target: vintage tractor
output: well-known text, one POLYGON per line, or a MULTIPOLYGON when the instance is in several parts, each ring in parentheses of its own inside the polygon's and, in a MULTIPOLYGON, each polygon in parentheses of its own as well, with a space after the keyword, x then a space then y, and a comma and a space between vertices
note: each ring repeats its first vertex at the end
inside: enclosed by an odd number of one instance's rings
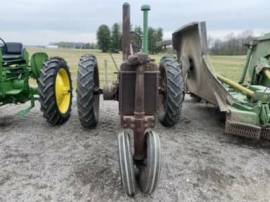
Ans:
POLYGON ((154 191, 158 182, 160 171, 160 143, 159 136, 149 128, 154 128, 157 117, 163 125, 170 127, 174 125, 179 121, 184 94, 181 69, 179 64, 174 57, 166 57, 162 58, 159 67, 150 58, 148 54, 148 13, 150 6, 146 5, 142 6, 144 17, 143 52, 133 54, 133 46, 131 42, 130 7, 128 3, 123 4, 123 35, 122 40, 123 62, 118 73, 118 79, 113 85, 100 88, 99 81, 98 64, 95 56, 89 55, 82 56, 80 60, 78 69, 77 92, 77 101, 79 117, 82 126, 86 128, 93 128, 97 125, 99 116, 99 98, 101 93, 103 93, 104 100, 114 100, 119 102, 119 111, 121 122, 121 126, 126 130, 118 135, 119 166, 123 186, 126 193, 131 196, 135 194, 136 178, 143 193, 149 194, 154 191))
POLYGON ((239 82, 235 82, 221 75, 215 73, 208 56, 206 25, 205 21, 191 24, 185 26, 173 33, 173 47, 176 49, 178 58, 182 65, 184 77, 186 81, 186 87, 191 94, 199 99, 203 99, 219 107, 220 111, 226 113, 225 133, 252 138, 261 139, 259 138, 270 139, 270 63, 270 34, 257 38, 248 44, 248 51, 246 64, 239 82), (247 76, 247 70, 250 74, 248 80, 247 76))
POLYGON ((60 58, 53 58, 49 59, 47 53, 34 53, 29 61, 29 55, 27 51, 21 43, 7 42, 0 38, 0 106, 7 104, 12 104, 23 103, 30 101, 32 106, 18 113, 23 116, 27 114, 35 105, 35 100, 40 100, 42 112, 44 116, 51 125, 59 125, 67 121, 70 115, 72 94, 72 87, 70 75, 68 67, 65 61, 60 58), (36 81, 38 88, 32 87, 34 85, 31 80, 31 79, 36 81))

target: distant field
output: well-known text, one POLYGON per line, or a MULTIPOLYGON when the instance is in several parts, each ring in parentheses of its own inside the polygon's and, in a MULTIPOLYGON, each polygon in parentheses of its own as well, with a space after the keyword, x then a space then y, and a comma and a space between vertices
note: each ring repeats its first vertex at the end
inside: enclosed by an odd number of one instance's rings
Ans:
MULTIPOLYGON (((108 67, 109 78, 112 82, 116 77, 115 73, 116 69, 109 53, 102 53, 98 50, 88 50, 66 49, 52 49, 32 48, 28 48, 30 54, 41 51, 48 53, 49 57, 55 56, 59 56, 65 58, 71 68, 72 75, 74 79, 73 80, 74 82, 77 72, 77 65, 80 57, 85 54, 94 54, 97 58, 99 67, 99 71, 101 83, 104 81, 105 60, 107 61, 108 67)), ((211 56, 211 61, 217 73, 227 77, 236 81, 238 81, 245 61, 245 56, 211 56)), ((118 68, 120 65, 123 57, 119 54, 112 54, 118 66, 118 68)), ((154 55, 150 57, 153 57, 158 63, 162 55, 154 55)))
POLYGON ((227 77, 235 81, 239 81, 240 76, 245 63, 246 56, 211 56, 211 61, 217 73, 227 77))

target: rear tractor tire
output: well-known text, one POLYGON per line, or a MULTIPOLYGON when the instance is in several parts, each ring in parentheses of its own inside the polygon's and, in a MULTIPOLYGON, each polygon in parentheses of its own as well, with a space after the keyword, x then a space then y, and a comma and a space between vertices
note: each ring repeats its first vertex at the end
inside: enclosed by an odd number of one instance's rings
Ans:
POLYGON ((184 80, 183 78, 181 66, 177 61, 175 57, 171 57, 167 56, 161 59, 160 66, 160 72, 161 76, 160 81, 160 85, 163 90, 163 95, 161 95, 161 107, 159 113, 159 120, 164 126, 169 127, 174 126, 179 120, 181 115, 182 105, 184 98, 185 93, 184 86, 184 80))
POLYGON ((78 68, 77 89, 77 103, 79 118, 81 125, 85 128, 90 129, 96 127, 98 123, 99 113, 99 96, 100 98, 99 91, 99 78, 97 62, 96 57, 91 55, 86 55, 81 57, 78 68))
POLYGON ((72 99, 72 83, 69 68, 66 63, 64 59, 60 58, 53 58, 45 62, 43 67, 41 71, 40 77, 38 80, 38 86, 39 98, 41 106, 41 110, 48 123, 52 125, 60 125, 66 122, 69 118, 71 113, 72 99))

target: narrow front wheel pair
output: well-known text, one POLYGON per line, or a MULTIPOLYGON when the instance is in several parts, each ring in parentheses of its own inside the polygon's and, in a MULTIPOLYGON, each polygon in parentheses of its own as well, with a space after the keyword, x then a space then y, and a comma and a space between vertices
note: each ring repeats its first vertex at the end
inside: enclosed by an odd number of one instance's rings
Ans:
POLYGON ((123 187, 125 191, 129 196, 133 196, 135 193, 136 181, 135 170, 138 169, 139 173, 137 177, 137 181, 143 193, 147 194, 151 194, 155 189, 157 185, 160 172, 160 143, 159 136, 151 130, 147 130, 145 134, 146 155, 145 159, 140 162, 135 162, 133 159, 130 141, 130 134, 126 131, 119 134, 118 139, 119 164, 121 178, 123 187))

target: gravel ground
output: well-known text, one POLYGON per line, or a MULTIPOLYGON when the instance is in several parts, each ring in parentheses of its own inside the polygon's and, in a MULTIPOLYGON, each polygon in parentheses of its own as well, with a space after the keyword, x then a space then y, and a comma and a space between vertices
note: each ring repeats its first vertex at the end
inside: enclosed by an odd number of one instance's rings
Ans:
POLYGON ((146 196, 138 192, 134 198, 127 197, 122 189, 118 169, 117 142, 117 135, 120 131, 117 102, 101 102, 100 123, 96 129, 87 131, 81 128, 78 119, 76 108, 74 103, 71 120, 61 127, 51 128, 42 117, 38 106, 25 118, 18 117, 15 113, 28 105, 1 107, 0 113, 0 201, 110 201, 253 201, 270 201, 270 142, 254 141, 223 135, 224 125, 221 116, 214 107, 201 103, 194 103, 188 98, 184 104, 183 117, 180 123, 172 128, 168 129, 158 124, 155 130, 161 136, 162 150, 162 172, 157 190, 150 196, 146 196))

